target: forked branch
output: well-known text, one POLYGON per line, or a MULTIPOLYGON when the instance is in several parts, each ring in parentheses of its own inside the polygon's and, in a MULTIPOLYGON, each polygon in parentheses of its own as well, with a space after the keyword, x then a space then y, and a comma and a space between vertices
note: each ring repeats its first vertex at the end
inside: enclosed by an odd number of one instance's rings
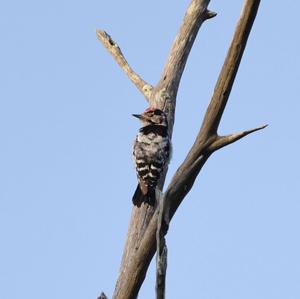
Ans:
POLYGON ((209 153, 210 152, 213 152, 223 147, 235 142, 244 137, 250 134, 259 130, 261 130, 267 127, 269 125, 265 125, 255 128, 244 131, 224 136, 217 136, 217 137, 214 142, 212 142, 208 148, 209 153))
MULTIPOLYGON (((247 41, 251 29, 259 6, 260 0, 245 0, 244 6, 223 66, 214 90, 212 98, 205 115, 202 125, 195 142, 185 160, 176 172, 166 192, 165 199, 165 204, 169 210, 165 213, 169 214, 164 218, 168 226, 168 221, 172 218, 180 204, 193 185, 196 178, 202 167, 211 154, 215 151, 246 136, 251 133, 263 129, 266 125, 253 129, 239 133, 221 137, 217 135, 217 130, 228 99, 247 41)), ((152 234, 149 230, 147 233, 152 234)), ((155 219, 151 220, 155 223, 155 219)))
POLYGON ((220 74, 213 93, 212 98, 208 107, 201 127, 195 142, 185 160, 175 174, 168 189, 172 196, 166 196, 167 205, 170 207, 170 217, 172 217, 179 205, 190 189, 203 165, 209 156, 216 150, 228 144, 232 143, 253 132, 264 128, 265 126, 225 137, 219 137, 217 133, 218 128, 233 85, 234 80, 237 73, 244 50, 246 46, 249 34, 256 16, 260 0, 245 0, 243 8, 231 43, 220 74), (198 167, 194 171, 188 175, 189 169, 201 156, 203 163, 199 163, 198 167), (173 188, 176 192, 172 191, 173 188))

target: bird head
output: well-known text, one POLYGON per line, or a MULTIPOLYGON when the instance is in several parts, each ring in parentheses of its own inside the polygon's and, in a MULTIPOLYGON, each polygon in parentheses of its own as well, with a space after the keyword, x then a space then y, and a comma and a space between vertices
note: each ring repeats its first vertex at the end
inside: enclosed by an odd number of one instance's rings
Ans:
POLYGON ((133 116, 141 120, 143 126, 152 125, 156 125, 167 126, 167 117, 165 113, 161 110, 156 108, 149 107, 151 108, 147 108, 142 114, 133 114, 133 116))

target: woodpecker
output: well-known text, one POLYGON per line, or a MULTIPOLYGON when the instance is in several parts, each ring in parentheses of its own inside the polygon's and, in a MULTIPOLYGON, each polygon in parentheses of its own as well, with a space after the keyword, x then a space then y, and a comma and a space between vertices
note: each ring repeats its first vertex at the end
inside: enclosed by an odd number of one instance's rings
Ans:
POLYGON ((135 164, 138 181, 138 185, 132 199, 134 205, 140 206, 144 201, 150 205, 154 205, 156 201, 155 193, 156 187, 160 177, 168 163, 169 162, 171 147, 170 139, 168 133, 168 127, 167 116, 162 110, 150 107, 141 114, 133 114, 133 116, 139 119, 142 125, 137 135, 133 145, 133 159, 135 164))

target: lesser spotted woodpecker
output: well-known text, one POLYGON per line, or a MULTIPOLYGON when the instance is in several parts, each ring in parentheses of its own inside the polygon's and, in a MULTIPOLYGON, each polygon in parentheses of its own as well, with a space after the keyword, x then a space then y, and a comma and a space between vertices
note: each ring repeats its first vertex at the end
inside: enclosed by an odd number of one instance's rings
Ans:
POLYGON ((133 116, 138 118, 141 122, 142 125, 135 139, 133 147, 133 158, 136 169, 138 181, 138 185, 132 200, 134 205, 140 206, 144 202, 154 206, 156 199, 155 192, 157 184, 169 161, 171 148, 170 139, 168 133, 168 127, 167 116, 162 110, 150 107, 141 114, 133 114, 133 116))

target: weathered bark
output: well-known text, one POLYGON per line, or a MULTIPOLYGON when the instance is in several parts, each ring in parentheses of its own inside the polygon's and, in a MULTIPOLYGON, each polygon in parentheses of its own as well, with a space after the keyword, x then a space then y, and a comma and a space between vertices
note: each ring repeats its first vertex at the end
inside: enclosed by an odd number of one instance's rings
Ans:
MULTIPOLYGON (((201 127, 195 142, 185 160, 176 172, 163 197, 163 215, 158 222, 159 207, 149 207, 146 203, 139 208, 133 207, 127 238, 121 264, 119 276, 113 297, 115 299, 135 299, 145 277, 148 267, 156 249, 156 232, 159 238, 159 247, 161 255, 165 246, 163 237, 167 232, 169 223, 183 199, 192 187, 196 178, 202 167, 213 152, 253 132, 264 128, 265 126, 226 136, 218 136, 217 131, 246 45, 249 34, 259 6, 260 0, 246 0, 222 69, 215 87, 212 98, 207 110, 201 127), (157 224, 163 229, 157 230, 157 224)), ((144 95, 152 106, 163 108, 168 115, 170 135, 172 134, 177 93, 180 81, 188 56, 200 27, 205 20, 213 17, 217 14, 206 10, 210 0, 193 0, 188 8, 182 24, 174 42, 160 80, 154 88, 142 79, 130 68, 121 51, 107 34, 101 31, 97 31, 98 37, 128 75, 131 80, 144 95)), ((160 185, 162 189, 164 179, 160 185)))

